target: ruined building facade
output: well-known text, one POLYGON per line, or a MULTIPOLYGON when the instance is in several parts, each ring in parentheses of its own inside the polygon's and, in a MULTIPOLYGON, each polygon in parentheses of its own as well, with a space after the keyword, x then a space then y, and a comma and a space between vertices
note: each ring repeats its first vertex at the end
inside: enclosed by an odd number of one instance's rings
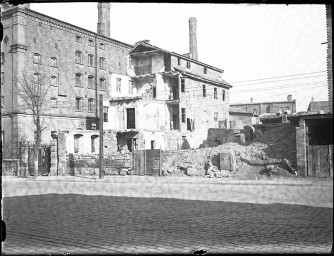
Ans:
POLYGON ((98 131, 87 132, 87 130, 98 130, 99 111, 98 107, 99 95, 103 94, 103 108, 104 140, 108 150, 155 148, 169 149, 196 148, 206 139, 209 128, 228 128, 229 93, 230 85, 222 79, 223 70, 198 61, 197 49, 196 18, 189 19, 190 53, 183 55, 161 49, 152 45, 147 41, 142 41, 133 45, 110 38, 110 3, 98 3, 98 14, 97 33, 78 27, 31 10, 28 5, 4 6, 2 14, 2 22, 4 29, 4 39, 1 44, 1 84, 3 153, 3 158, 19 158, 19 142, 34 142, 34 127, 31 114, 20 97, 16 81, 23 71, 39 83, 41 77, 45 77, 44 84, 49 87, 42 119, 46 128, 42 133, 42 144, 48 144, 52 141, 51 132, 55 131, 66 135, 64 151, 68 153, 89 153, 94 147, 94 153, 98 153, 98 131), (83 152, 79 145, 86 145, 83 152))

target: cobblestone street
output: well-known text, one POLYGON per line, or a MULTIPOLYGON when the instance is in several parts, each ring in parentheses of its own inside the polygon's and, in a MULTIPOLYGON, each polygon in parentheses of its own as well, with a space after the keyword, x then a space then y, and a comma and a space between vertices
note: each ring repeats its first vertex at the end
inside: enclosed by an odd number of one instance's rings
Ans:
POLYGON ((4 186, 3 216, 7 227, 7 238, 3 245, 3 253, 8 254, 68 253, 72 255, 78 253, 92 254, 97 253, 180 253, 193 254, 193 250, 204 249, 209 253, 250 252, 311 252, 328 253, 332 250, 333 231, 332 227, 333 213, 332 206, 312 206, 312 195, 309 202, 304 204, 281 203, 284 189, 290 195, 292 187, 296 189, 294 195, 295 200, 310 193, 317 196, 320 202, 332 200, 332 185, 274 185, 260 186, 255 184, 241 185, 202 183, 179 183, 172 181, 168 183, 158 182, 149 182, 142 179, 136 184, 133 178, 129 183, 103 182, 105 183, 93 182, 35 181, 29 180, 23 182, 5 181, 4 186), (220 200, 206 199, 205 193, 218 193, 220 200), (16 192, 23 188, 30 189, 30 195, 17 196, 16 192), (159 197, 148 197, 147 192, 150 188, 152 195, 159 195, 158 191, 167 191, 159 197), (118 189, 122 195, 114 196, 111 188, 118 189), (185 198, 192 194, 194 199, 178 199, 176 195, 185 198), (265 203, 266 193, 273 197, 265 203), (244 201, 247 195, 254 203, 244 201), (127 188, 128 192, 120 190, 120 186, 127 188), (234 196, 238 190, 242 197, 234 196), (276 199, 272 196, 274 190, 277 194, 276 199), (60 186, 64 186, 64 191, 60 192, 60 186), (233 191, 227 196, 228 190, 233 191), (108 191, 99 195, 103 191, 108 191))

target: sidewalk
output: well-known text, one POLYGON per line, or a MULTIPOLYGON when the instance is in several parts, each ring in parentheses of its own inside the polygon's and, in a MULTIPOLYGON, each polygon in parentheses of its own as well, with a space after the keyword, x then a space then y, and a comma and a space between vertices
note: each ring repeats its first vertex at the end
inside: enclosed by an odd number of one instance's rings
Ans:
POLYGON ((232 177, 226 178, 216 178, 194 177, 189 177, 185 176, 181 177, 169 176, 115 176, 109 176, 109 175, 100 180, 98 176, 39 176, 36 181, 32 176, 28 177, 6 176, 2 176, 2 182, 46 182, 44 181, 52 182, 84 182, 113 183, 136 183, 141 182, 162 184, 163 183, 196 183, 234 185, 303 185, 310 186, 314 185, 323 186, 333 186, 333 178, 318 178, 310 177, 306 178, 296 177, 286 177, 272 178, 257 180, 243 180, 232 177))

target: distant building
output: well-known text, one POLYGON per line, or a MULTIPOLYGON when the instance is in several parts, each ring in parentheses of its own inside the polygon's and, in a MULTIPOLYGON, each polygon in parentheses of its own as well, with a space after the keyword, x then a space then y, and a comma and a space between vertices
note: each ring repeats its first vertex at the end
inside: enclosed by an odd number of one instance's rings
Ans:
POLYGON ((312 112, 319 112, 324 111, 322 112, 326 113, 330 112, 329 103, 329 101, 311 101, 308 106, 307 111, 312 112))
POLYGON ((246 112, 251 113, 255 115, 261 115, 267 113, 292 113, 296 112, 296 100, 292 99, 292 95, 288 95, 287 100, 288 101, 280 101, 264 102, 254 103, 252 97, 250 103, 236 104, 232 104, 229 106, 239 108, 246 112))
POLYGON ((333 113, 333 81, 332 62, 333 61, 332 54, 332 8, 331 10, 332 5, 326 5, 326 17, 327 37, 327 72, 328 90, 329 102, 330 113, 333 113))
POLYGON ((247 112, 242 109, 234 107, 230 107, 229 114, 229 128, 232 129, 242 129, 246 126, 251 126, 251 125, 259 123, 259 120, 258 115, 255 115, 251 113, 247 112))

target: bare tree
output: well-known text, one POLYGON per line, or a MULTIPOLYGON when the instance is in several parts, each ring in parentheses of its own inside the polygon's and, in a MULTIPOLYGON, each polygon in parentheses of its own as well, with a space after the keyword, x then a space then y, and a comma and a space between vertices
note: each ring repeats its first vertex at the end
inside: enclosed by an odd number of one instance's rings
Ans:
POLYGON ((39 148, 41 144, 41 135, 43 130, 47 128, 47 126, 43 125, 42 116, 46 108, 46 97, 48 93, 50 86, 48 79, 43 75, 37 73, 33 73, 25 71, 22 71, 17 79, 17 83, 18 93, 20 97, 23 101, 23 106, 27 112, 32 114, 35 131, 34 142, 34 178, 37 178, 38 174, 38 166, 39 148))

